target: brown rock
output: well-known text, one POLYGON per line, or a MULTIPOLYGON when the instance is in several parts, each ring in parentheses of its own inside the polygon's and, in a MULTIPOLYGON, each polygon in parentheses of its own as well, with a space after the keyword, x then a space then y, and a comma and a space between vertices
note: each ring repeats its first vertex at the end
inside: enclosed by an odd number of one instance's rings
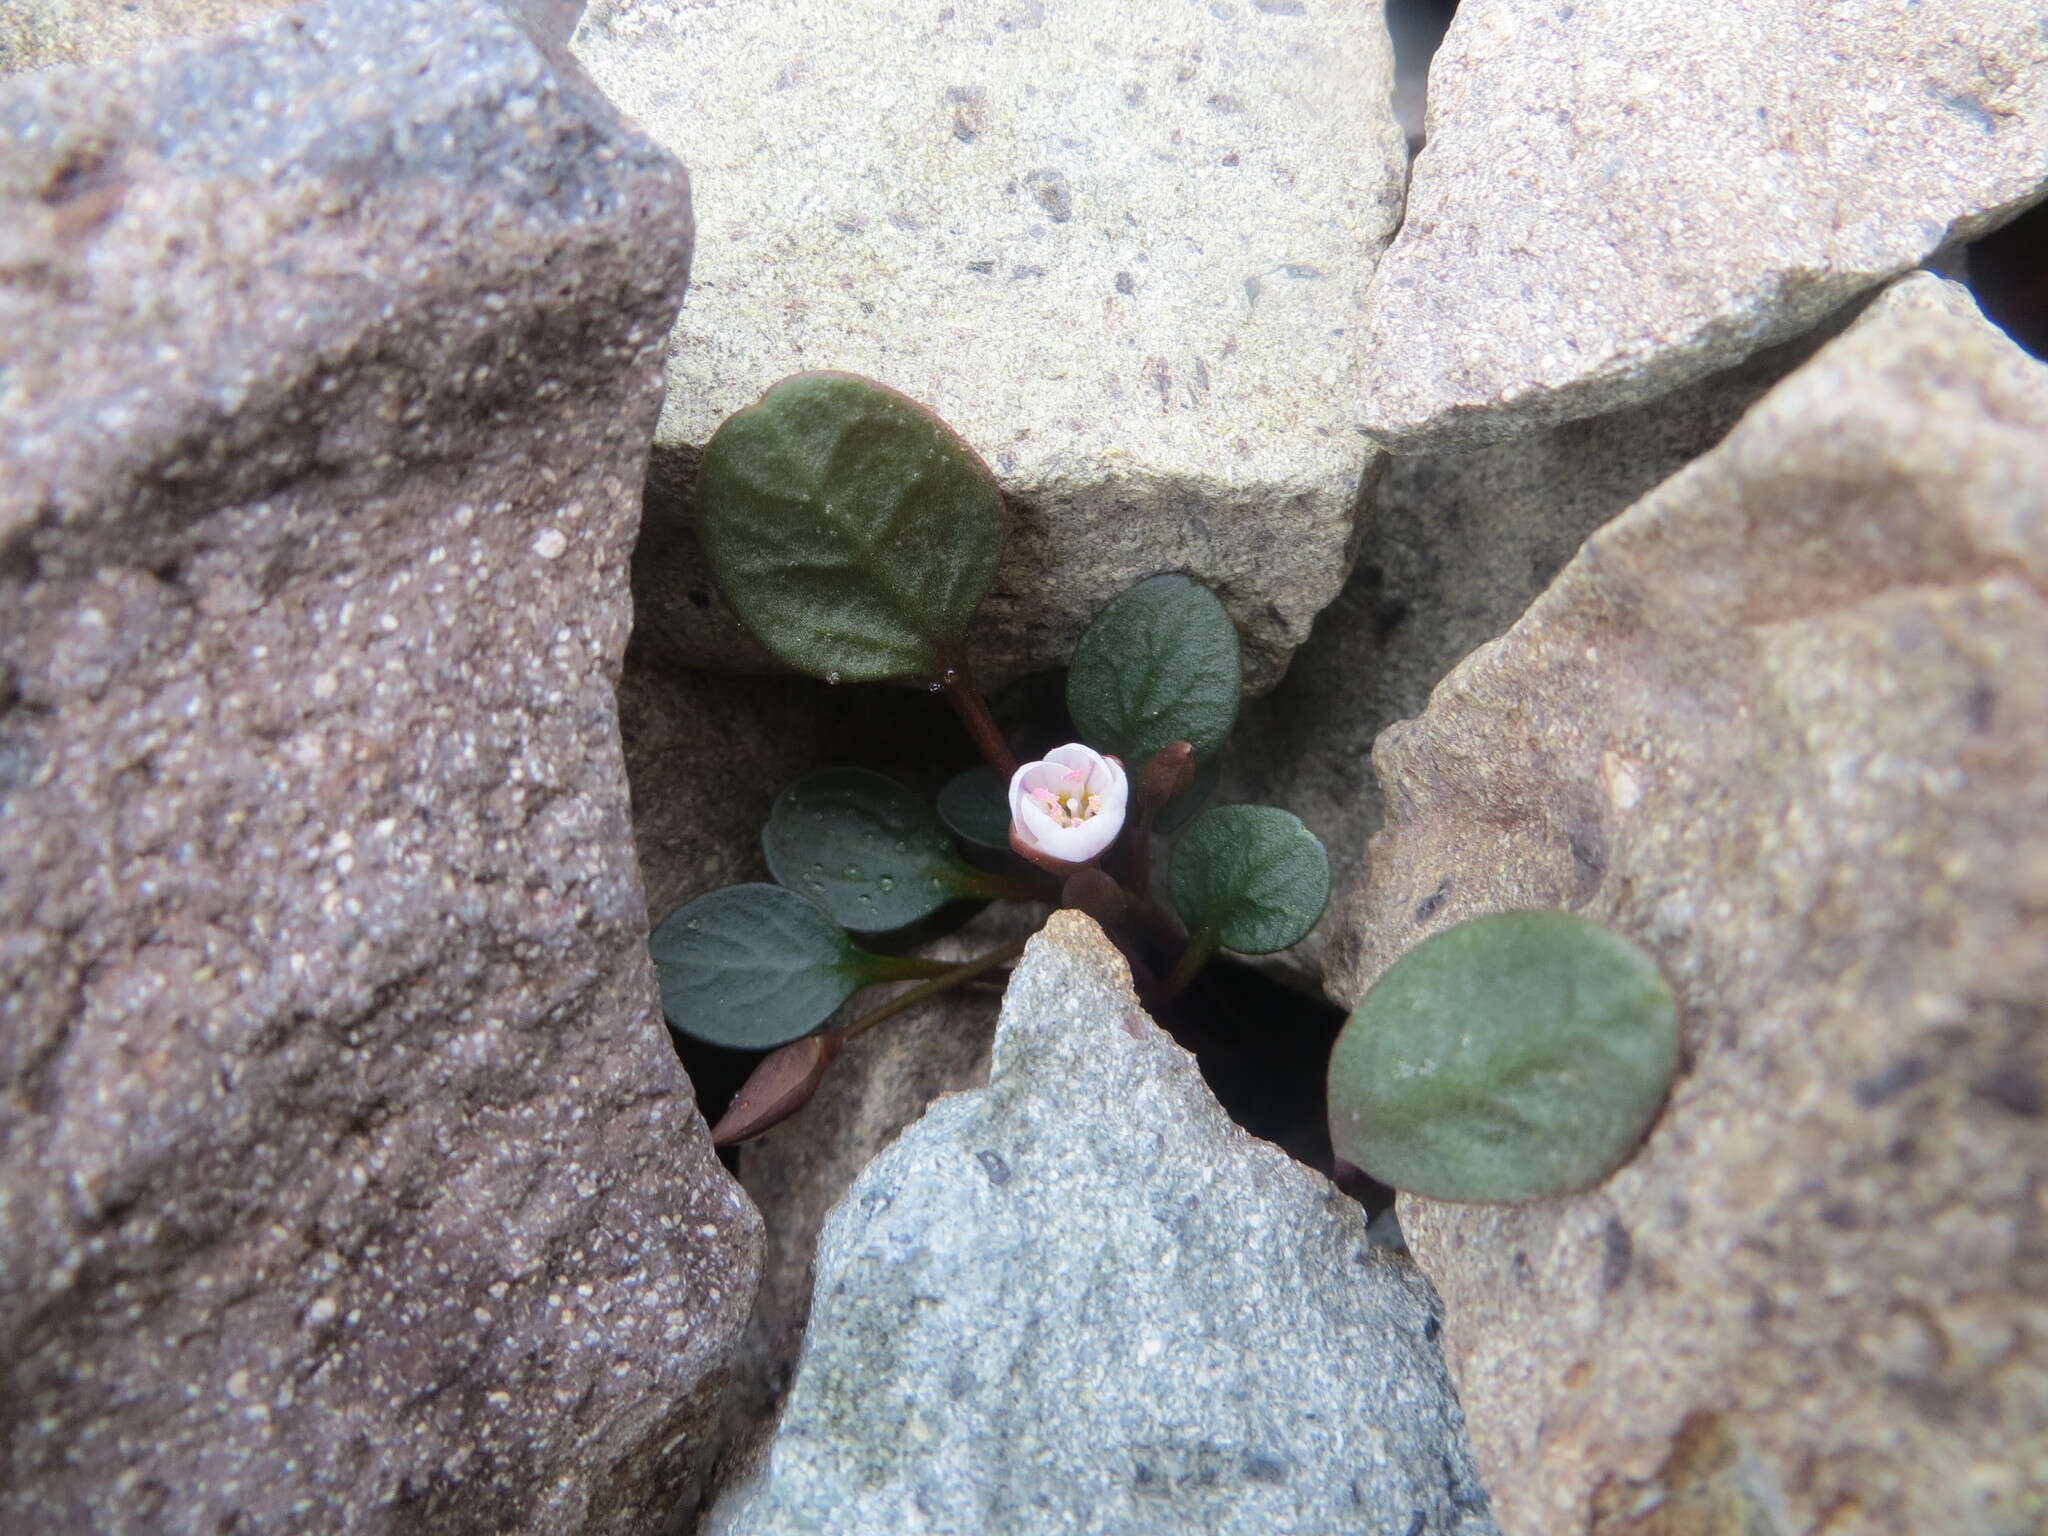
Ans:
POLYGON ((11 0, 0 16, 0 76, 64 65, 76 65, 120 58, 169 41, 223 31, 282 8, 288 0, 131 0, 11 0))
MULTIPOLYGON (((9 0, 0 17, 0 76, 65 65, 77 65, 120 59, 161 44, 227 30, 285 8, 294 0, 9 0)), ((519 20, 558 64, 583 8, 583 0, 501 0, 502 9, 519 20)))
POLYGON ((1747 408, 1815 350, 1818 336, 1769 350, 1669 397, 1462 453, 1390 459, 1365 492, 1365 531, 1356 569, 1338 599, 1317 617, 1313 632, 1273 694, 1247 701, 1229 750, 1224 798, 1274 804, 1295 812, 1324 842, 1330 859, 1332 907, 1298 946, 1261 961, 1261 967, 1308 990, 1319 990, 1323 955, 1384 810, 1370 759, 1374 740, 1389 724, 1421 714, 1433 686, 1473 649, 1509 628, 1577 550, 1585 537, 1718 442, 1747 408))
POLYGON ((624 570, 691 232, 683 173, 481 0, 350 0, 120 66, 43 72, 0 89, 0 675, 0 1084, 0 1528, 13 1531, 653 1531, 684 1501, 756 1272, 759 1220, 711 1156, 689 1090, 659 1029, 611 694, 628 623, 624 570))
POLYGON ((1656 952, 1682 999, 1690 1063, 1642 1153, 1595 1191, 1514 1209, 1402 1202, 1403 1228, 1450 1309, 1446 1339, 1502 1529, 1523 1536, 1835 1531, 2006 1536, 2048 1521, 2048 1220, 2042 1201, 2048 1117, 2048 374, 1987 325, 1953 284, 1910 278, 1758 405, 1720 446, 1598 533, 1520 623, 1445 679, 1422 719, 1388 730, 1375 752, 1390 811, 1335 954, 1348 998, 1421 937, 1481 911, 1553 904, 1602 920, 1656 952))

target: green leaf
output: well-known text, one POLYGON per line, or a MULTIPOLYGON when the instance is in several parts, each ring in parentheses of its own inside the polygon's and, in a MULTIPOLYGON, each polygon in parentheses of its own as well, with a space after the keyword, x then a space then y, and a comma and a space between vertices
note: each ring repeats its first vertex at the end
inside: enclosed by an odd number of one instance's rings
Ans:
POLYGON ((876 978, 869 957, 854 947, 845 932, 814 904, 777 885, 751 884, 719 889, 677 910, 655 929, 650 941, 667 1018, 676 1030, 710 1044, 741 1049, 771 1049, 810 1034, 857 988, 876 978))
POLYGON ((1198 763, 1194 778, 1186 790, 1165 805, 1155 814, 1154 828, 1160 834, 1169 836, 1177 832, 1201 810, 1213 793, 1220 779, 1222 762, 1220 755, 1198 763))
POLYGON ((1509 1202, 1568 1192, 1595 1184, 1626 1160, 1656 1116, 1680 1061, 1675 1001, 1652 958, 1631 942, 1589 921, 1560 911, 1520 911, 1476 918, 1427 938, 1390 966, 1354 1011, 1334 1047, 1329 1076, 1330 1129, 1338 1154, 1396 1189, 1452 1201, 1509 1202))
POLYGON ((811 372, 785 379, 721 425, 705 449, 697 480, 701 530, 714 572, 741 618, 768 649, 800 670, 831 680, 864 681, 912 675, 936 677, 960 660, 963 633, 994 576, 1006 532, 1005 510, 995 480, 975 453, 929 410, 893 390, 849 373, 811 372))
POLYGON ((975 766, 952 778, 939 792, 936 808, 941 819, 956 835, 980 847, 1008 851, 1010 819, 1007 780, 989 766, 975 766))
POLYGON ((777 799, 763 833, 763 848, 772 875, 784 886, 814 901, 842 926, 865 933, 892 930, 921 919, 949 901, 975 892, 984 878, 958 857, 949 832, 932 809, 895 781, 863 768, 833 768, 809 774, 788 787, 777 799))
POLYGON ((1135 775, 1157 750, 1176 740, 1188 740, 1201 761, 1213 757, 1234 724, 1242 681, 1239 634, 1215 595, 1183 575, 1161 575, 1144 580, 1118 596, 1096 618, 1078 644, 1068 675, 1067 700, 1082 742, 1120 757, 1135 775))
POLYGON ((1209 809, 1196 818, 1173 846, 1168 883, 1174 906, 1192 932, 1212 931, 1223 947, 1249 954, 1270 953, 1290 946, 1309 932, 1327 904, 1329 884, 1327 856, 1322 844, 1293 814, 1271 807, 1235 805, 1209 809))

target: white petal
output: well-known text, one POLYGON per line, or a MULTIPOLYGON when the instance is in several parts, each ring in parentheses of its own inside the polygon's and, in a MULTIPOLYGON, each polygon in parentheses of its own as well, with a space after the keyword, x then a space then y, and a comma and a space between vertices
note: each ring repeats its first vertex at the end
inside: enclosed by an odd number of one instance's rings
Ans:
POLYGON ((1053 837, 1039 840, 1037 845, 1055 857, 1075 863, 1085 863, 1097 857, 1109 847, 1120 830, 1123 817, 1099 814, 1075 826, 1053 829, 1053 837))
POLYGON ((1040 803, 1026 798, 1013 813, 1013 822, 1027 842, 1034 846, 1054 851, 1054 841, 1070 830, 1059 827, 1040 803))

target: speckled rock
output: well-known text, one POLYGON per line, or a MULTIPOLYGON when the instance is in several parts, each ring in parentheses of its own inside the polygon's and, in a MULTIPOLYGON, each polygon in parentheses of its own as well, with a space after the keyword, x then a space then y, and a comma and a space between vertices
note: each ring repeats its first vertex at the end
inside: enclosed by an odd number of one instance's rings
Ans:
POLYGON ((168 41, 223 31, 282 8, 291 0, 10 0, 0 14, 0 77, 60 65, 77 65, 124 57, 168 41))
MULTIPOLYGON (((1002 981, 1000 976, 937 998, 848 1043, 810 1105, 794 1118, 738 1150, 738 1177, 762 1215, 766 1231, 761 1278, 724 1409, 727 1438, 741 1458, 777 1417, 796 1367, 812 1299, 815 1252, 824 1222, 859 1174, 939 1097, 986 1086, 1002 981)), ((960 931, 918 951, 944 961, 966 960, 1036 931, 1046 915, 1043 907, 999 903, 960 931)), ((884 993, 859 999, 864 1009, 884 993)))
MULTIPOLYGON (((285 8, 294 0, 9 0, 0 17, 0 76, 60 65, 76 65, 123 58, 157 45, 226 30, 285 8)), ((565 43, 580 16, 584 0, 501 0, 501 8, 527 26, 531 35, 544 43, 565 43)))
POLYGON ((1006 992, 988 1088, 942 1099, 861 1175, 825 1225, 805 1354, 776 1436, 756 1476, 720 1498, 705 1528, 718 1536, 811 1531, 1073 1533, 1245 1536, 1382 1531, 1492 1533, 1436 1346, 1433 1300, 1408 1261, 1369 1248, 1363 1211, 1315 1174, 1229 1124, 1192 1061, 1139 1011, 1123 962, 1087 917, 1061 911, 1031 943, 1006 992))
POLYGON ((2048 189, 2048 36, 2037 6, 2002 0, 1880 0, 1848 7, 1829 0, 1464 0, 1430 69, 1426 150, 1417 160, 1402 232, 1380 264, 1357 341, 1366 364, 1358 400, 1369 433, 1399 453, 1440 452, 1648 400, 1802 332, 1835 306, 2022 209, 2048 189))
POLYGON ((1462 453, 1390 459, 1368 490, 1358 565, 1339 598, 1317 618, 1313 632, 1275 692, 1247 704, 1227 756, 1224 798, 1280 805, 1296 813, 1323 840, 1330 858, 1332 901, 1323 921, 1298 946, 1258 962, 1262 968, 1308 990, 1320 990, 1324 955, 1344 901, 1361 873, 1367 844, 1382 823, 1383 805, 1371 761, 1372 742, 1387 725, 1421 714, 1432 687, 1475 647, 1507 630, 1595 530, 1719 441, 1743 411, 1819 345, 1818 335, 1761 353, 1746 363, 1648 404, 1462 453))
POLYGON ((587 82, 553 73, 523 33, 476 0, 347 0, 121 65, 47 71, 0 86, 0 899, 0 1527, 11 1532, 652 1532, 685 1497, 756 1270, 759 1220, 715 1161, 658 1019, 611 692, 628 623, 624 565, 691 235, 685 178, 667 154, 623 128, 587 82))
POLYGON ((1401 1202, 1408 1243, 1445 1298, 1447 1345, 1503 1528, 1514 1536, 1853 1531, 1871 1536, 2016 1536, 2048 1525, 2048 1220, 2041 1199, 2048 1152, 2048 485, 2048 373, 1979 317, 1961 289, 1924 274, 1905 281, 1755 407, 1723 443, 1599 532, 1518 625, 1451 673, 1420 720, 1388 730, 1375 752, 1390 810, 1336 954, 1349 998, 1420 938, 1476 913, 1525 906, 1568 906, 1647 945, 1679 993, 1689 1062, 1644 1150, 1596 1190, 1512 1209, 1401 1202))
POLYGON ((686 493, 700 447, 721 419, 794 370, 830 366, 869 374, 924 400, 963 433, 996 470, 1017 514, 1010 547, 975 634, 984 675, 1064 663, 1087 620, 1127 584, 1164 569, 1184 570, 1217 588, 1244 632, 1251 686, 1267 687, 1344 577, 1366 447, 1355 426, 1362 291, 1398 219, 1406 153, 1387 98, 1392 60, 1378 4, 1304 5, 1291 0, 1042 4, 1040 0, 976 0, 913 14, 883 0, 760 0, 712 8, 676 0, 597 0, 572 45, 607 92, 692 165, 708 240, 670 355, 670 391, 655 445, 641 619, 701 663, 761 665, 705 576, 686 493))

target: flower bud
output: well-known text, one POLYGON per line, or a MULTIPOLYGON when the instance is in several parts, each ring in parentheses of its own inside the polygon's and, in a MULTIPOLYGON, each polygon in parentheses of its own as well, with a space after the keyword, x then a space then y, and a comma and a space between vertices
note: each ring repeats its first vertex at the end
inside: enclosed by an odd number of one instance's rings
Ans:
POLYGON ((1099 868, 1089 866, 1078 870, 1067 877, 1062 890, 1061 905, 1084 913, 1106 928, 1118 924, 1128 916, 1129 900, 1121 886, 1099 868))
POLYGON ((1167 804, 1186 791, 1195 777, 1196 765, 1194 750, 1188 741, 1176 740, 1159 749, 1145 765, 1141 772, 1137 797, 1140 805, 1157 809, 1167 804))
POLYGON ((801 1110, 814 1096, 828 1067, 841 1049, 844 1040, 836 1035, 811 1035, 791 1043, 769 1054, 758 1064, 710 1135, 714 1146, 732 1145, 762 1134, 801 1110))
POLYGON ((1115 840, 1125 820, 1129 784, 1121 763, 1078 743, 1055 748, 1045 759, 1023 764, 1012 777, 1009 789, 1012 847, 1023 856, 1059 874, 1097 859, 1115 840))

